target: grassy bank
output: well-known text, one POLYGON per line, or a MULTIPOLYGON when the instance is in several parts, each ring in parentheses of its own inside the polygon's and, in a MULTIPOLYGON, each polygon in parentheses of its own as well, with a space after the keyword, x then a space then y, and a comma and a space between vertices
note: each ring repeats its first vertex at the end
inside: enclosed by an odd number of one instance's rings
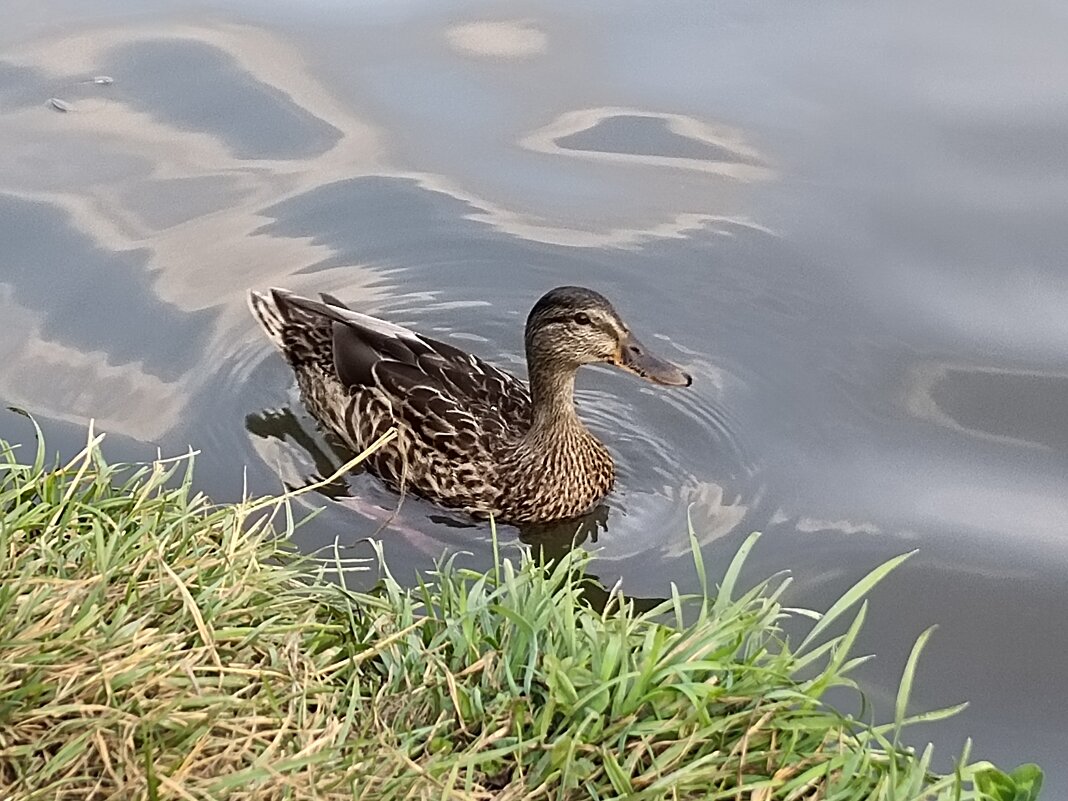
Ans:
POLYGON ((1034 799, 1040 774, 1028 767, 1009 777, 984 764, 961 766, 949 777, 929 772, 930 749, 918 754, 898 744, 915 659, 909 660, 894 721, 878 727, 842 717, 819 700, 828 688, 850 683, 851 644, 864 619, 863 594, 894 566, 881 566, 817 620, 804 642, 789 646, 782 637, 781 582, 742 591, 734 584, 751 539, 707 600, 675 598, 651 613, 637 614, 618 601, 599 613, 584 603, 578 580, 585 556, 550 574, 526 558, 500 558, 490 575, 469 573, 447 562, 418 589, 403 589, 387 573, 373 593, 351 592, 326 579, 323 564, 296 557, 286 537, 294 526, 284 503, 273 498, 218 508, 190 490, 190 465, 179 461, 139 467, 109 466, 94 442, 72 463, 48 470, 44 454, 3 449, 0 459, 0 798, 5 799, 535 799, 539 798, 908 799, 1034 799), (851 622, 845 635, 829 637, 827 631, 847 614, 851 622))

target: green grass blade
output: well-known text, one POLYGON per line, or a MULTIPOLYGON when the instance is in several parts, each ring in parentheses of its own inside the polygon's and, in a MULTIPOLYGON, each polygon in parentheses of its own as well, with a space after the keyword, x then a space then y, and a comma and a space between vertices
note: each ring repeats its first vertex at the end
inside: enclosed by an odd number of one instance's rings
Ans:
POLYGON ((803 654, 809 645, 816 642, 817 638, 845 612, 869 594, 873 588, 902 563, 913 555, 915 551, 892 558, 870 572, 853 586, 835 602, 813 627, 797 649, 796 654, 803 654))

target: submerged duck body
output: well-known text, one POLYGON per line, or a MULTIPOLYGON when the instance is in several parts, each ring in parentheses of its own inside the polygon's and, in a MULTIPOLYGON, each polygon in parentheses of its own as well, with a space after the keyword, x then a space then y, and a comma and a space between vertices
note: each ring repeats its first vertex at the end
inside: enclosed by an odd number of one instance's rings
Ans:
POLYGON ((598 293, 579 287, 560 287, 545 294, 530 311, 525 334, 529 384, 457 348, 380 319, 354 311, 327 294, 315 301, 280 289, 249 293, 251 311, 295 372, 303 401, 317 421, 352 450, 361 451, 395 426, 398 437, 368 457, 367 468, 399 492, 412 491, 435 502, 480 517, 521 524, 565 519, 585 514, 613 488, 614 464, 608 449, 589 432, 576 413, 573 399, 575 374, 583 364, 611 363, 660 384, 688 386, 689 375, 648 353, 631 334, 609 302, 598 293))

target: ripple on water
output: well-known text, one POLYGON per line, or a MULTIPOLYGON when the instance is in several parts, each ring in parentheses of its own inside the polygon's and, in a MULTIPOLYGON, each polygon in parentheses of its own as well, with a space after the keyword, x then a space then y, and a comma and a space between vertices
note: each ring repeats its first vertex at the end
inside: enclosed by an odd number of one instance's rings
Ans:
POLYGON ((720 538, 751 518, 761 498, 759 468, 747 445, 735 415, 713 392, 711 381, 700 387, 700 373, 696 374, 693 390, 622 387, 618 391, 588 390, 579 392, 580 412, 595 433, 613 448, 617 461, 617 487, 607 502, 612 511, 598 557, 604 561, 618 561, 653 552, 672 557, 689 554, 688 524, 690 520, 703 542, 720 538))

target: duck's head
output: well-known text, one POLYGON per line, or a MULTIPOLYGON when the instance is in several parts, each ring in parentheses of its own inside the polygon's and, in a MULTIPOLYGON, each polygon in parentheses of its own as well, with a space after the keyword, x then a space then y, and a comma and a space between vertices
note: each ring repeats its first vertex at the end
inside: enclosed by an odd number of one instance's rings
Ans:
POLYGON ((532 309, 527 319, 525 341, 529 369, 534 372, 537 368, 572 372, 583 364, 605 363, 614 365, 655 383, 671 386, 690 386, 692 378, 674 365, 654 355, 634 336, 607 299, 598 293, 586 288, 565 286, 552 289, 540 298, 532 309))

